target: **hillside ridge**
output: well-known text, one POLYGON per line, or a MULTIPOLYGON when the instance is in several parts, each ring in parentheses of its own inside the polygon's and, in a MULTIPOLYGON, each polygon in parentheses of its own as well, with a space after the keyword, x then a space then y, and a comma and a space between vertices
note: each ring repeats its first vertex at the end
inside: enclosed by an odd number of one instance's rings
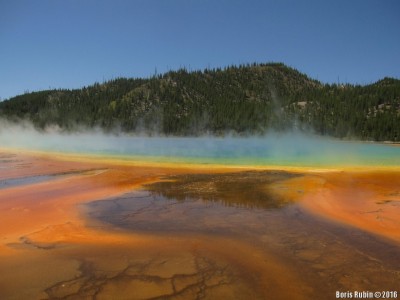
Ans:
POLYGON ((106 131, 138 132, 152 134, 157 133, 165 135, 194 136, 205 134, 213 134, 220 135, 228 132, 241 135, 252 134, 263 134, 270 131, 300 130, 346 139, 351 138, 380 141, 400 141, 400 80, 386 77, 370 85, 332 84, 324 84, 282 63, 253 64, 189 71, 185 68, 156 75, 149 78, 119 78, 74 90, 60 89, 28 93, 11 98, 0 103, 0 117, 17 122, 22 119, 31 121, 39 130, 55 125, 66 131, 98 127, 106 131))

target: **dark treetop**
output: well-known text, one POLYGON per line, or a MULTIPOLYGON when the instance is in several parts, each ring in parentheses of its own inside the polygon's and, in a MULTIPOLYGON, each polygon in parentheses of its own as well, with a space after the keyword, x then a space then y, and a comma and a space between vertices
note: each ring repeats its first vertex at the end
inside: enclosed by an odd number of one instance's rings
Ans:
POLYGON ((363 86, 346 84, 323 84, 281 63, 269 63, 234 66, 200 71, 189 71, 182 69, 144 79, 139 78, 131 79, 121 78, 75 90, 50 90, 28 93, 0 102, 0 117, 17 122, 23 119, 30 120, 39 130, 51 125, 58 125, 62 130, 73 131, 82 128, 100 127, 106 131, 138 132, 151 134, 182 135, 223 134, 227 132, 240 135, 255 134, 263 134, 269 131, 301 130, 342 138, 355 138, 364 140, 389 141, 400 141, 400 79, 385 78, 373 84, 363 86))

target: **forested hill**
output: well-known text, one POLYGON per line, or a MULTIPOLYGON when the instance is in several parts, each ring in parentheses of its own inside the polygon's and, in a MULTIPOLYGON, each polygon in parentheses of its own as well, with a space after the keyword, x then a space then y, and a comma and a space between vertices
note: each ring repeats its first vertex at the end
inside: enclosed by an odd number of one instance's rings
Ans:
POLYGON ((129 79, 121 78, 75 90, 48 90, 20 95, 0 103, 0 117, 15 120, 28 119, 38 128, 56 125, 67 131, 85 127, 100 127, 107 131, 120 130, 127 132, 137 131, 170 135, 190 135, 234 133, 243 134, 257 134, 271 131, 304 130, 340 138, 352 138, 381 141, 385 140, 400 141, 400 79, 386 78, 367 86, 351 85, 323 84, 291 68, 279 63, 234 66, 221 69, 208 69, 201 71, 189 71, 182 69, 144 79, 129 79))

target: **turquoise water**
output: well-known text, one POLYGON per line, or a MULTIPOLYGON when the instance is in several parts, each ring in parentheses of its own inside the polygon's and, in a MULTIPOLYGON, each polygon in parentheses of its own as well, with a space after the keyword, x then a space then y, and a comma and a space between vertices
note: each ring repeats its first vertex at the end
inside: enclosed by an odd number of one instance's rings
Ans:
POLYGON ((27 132, 8 132, 2 131, 0 135, 0 145, 34 150, 53 151, 59 151, 67 153, 77 153, 116 156, 125 159, 139 159, 148 161, 211 164, 248 165, 318 166, 347 166, 351 165, 360 166, 400 166, 400 146, 371 143, 353 142, 344 142, 321 137, 298 134, 272 135, 261 137, 242 138, 234 137, 219 138, 215 137, 200 137, 196 138, 182 137, 145 137, 104 135, 99 133, 70 135, 52 134, 41 134, 35 131, 27 132))

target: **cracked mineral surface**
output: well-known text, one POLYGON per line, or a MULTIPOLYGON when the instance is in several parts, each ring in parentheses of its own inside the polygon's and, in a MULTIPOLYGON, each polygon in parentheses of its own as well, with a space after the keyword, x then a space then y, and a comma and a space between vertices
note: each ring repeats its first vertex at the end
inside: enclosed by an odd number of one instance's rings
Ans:
POLYGON ((57 157, 6 152, 0 155, 0 245, 0 299, 334 299, 336 290, 396 290, 400 281, 399 240, 400 229, 397 218, 399 211, 399 171, 333 171, 325 173, 287 170, 257 170, 253 169, 173 167, 71 157, 57 157))

